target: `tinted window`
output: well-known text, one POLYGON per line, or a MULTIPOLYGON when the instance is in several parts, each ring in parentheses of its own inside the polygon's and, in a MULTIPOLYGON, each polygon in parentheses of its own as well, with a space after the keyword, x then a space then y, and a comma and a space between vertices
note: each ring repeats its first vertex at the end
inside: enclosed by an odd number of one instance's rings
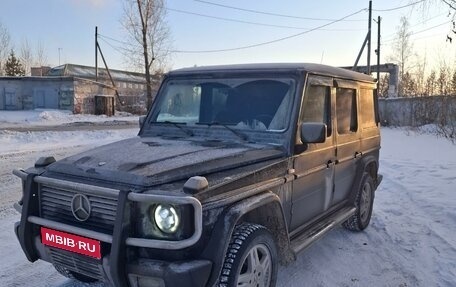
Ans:
POLYGON ((357 117, 356 94, 356 90, 352 89, 341 88, 337 88, 336 93, 336 104, 337 124, 337 128, 338 134, 346 134, 352 132, 356 132, 358 127, 357 122, 357 117))
POLYGON ((374 101, 374 95, 373 90, 369 89, 361 89, 360 92, 360 111, 362 123, 362 127, 371 127, 376 126, 375 112, 374 101))
POLYGON ((325 123, 327 126, 327 135, 330 136, 331 134, 331 126, 330 103, 330 88, 325 86, 318 86, 312 85, 307 87, 304 98, 303 109, 301 117, 301 122, 312 122, 325 123))
POLYGON ((153 121, 162 122, 173 122, 199 126, 206 125, 229 125, 233 128, 259 130, 282 130, 286 129, 289 117, 293 93, 294 81, 286 78, 280 79, 230 78, 225 79, 201 79, 173 80, 168 82, 164 90, 159 96, 158 103, 155 108, 153 121))

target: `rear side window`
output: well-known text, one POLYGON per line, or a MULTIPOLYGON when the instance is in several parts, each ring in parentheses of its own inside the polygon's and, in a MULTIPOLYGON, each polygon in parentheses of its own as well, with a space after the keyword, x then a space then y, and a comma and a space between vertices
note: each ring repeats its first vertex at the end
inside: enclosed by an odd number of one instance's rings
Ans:
POLYGON ((322 86, 311 85, 307 87, 305 94, 304 99, 303 109, 301 119, 302 122, 310 122, 325 123, 327 126, 327 136, 331 136, 331 126, 330 103, 330 87, 322 86))
POLYGON ((337 88, 336 93, 336 104, 337 126, 337 130, 338 134, 347 134, 352 132, 356 132, 358 128, 356 96, 356 89, 337 88))
POLYGON ((374 94, 372 89, 361 89, 360 92, 360 111, 361 119, 362 123, 361 124, 362 128, 376 127, 375 109, 374 100, 374 94))

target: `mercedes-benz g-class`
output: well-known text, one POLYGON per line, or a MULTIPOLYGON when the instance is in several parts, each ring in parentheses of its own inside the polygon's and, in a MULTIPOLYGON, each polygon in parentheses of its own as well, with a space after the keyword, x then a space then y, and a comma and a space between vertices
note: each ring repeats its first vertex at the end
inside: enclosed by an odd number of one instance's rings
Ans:
POLYGON ((23 180, 22 199, 14 206, 23 214, 14 229, 27 259, 33 262, 39 259, 52 263, 61 274, 83 281, 103 280, 115 286, 275 286, 278 265, 292 262, 297 252, 308 246, 336 225, 341 224, 351 230, 359 231, 367 227, 371 217, 375 190, 380 183, 379 167, 380 131, 374 80, 369 76, 344 69, 315 64, 254 64, 187 68, 169 72, 165 77, 147 117, 141 119, 141 127, 138 136, 100 147, 56 161, 52 156, 41 158, 30 168, 13 172, 23 180))

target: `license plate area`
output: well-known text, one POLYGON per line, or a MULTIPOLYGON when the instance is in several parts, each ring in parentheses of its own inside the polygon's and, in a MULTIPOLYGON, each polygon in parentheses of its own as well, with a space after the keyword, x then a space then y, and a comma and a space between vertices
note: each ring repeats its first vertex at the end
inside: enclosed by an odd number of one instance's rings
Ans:
POLYGON ((101 259, 101 245, 100 241, 93 239, 80 236, 64 232, 43 227, 41 227, 41 241, 44 245, 56 248, 65 250, 87 256, 97 259, 101 259))

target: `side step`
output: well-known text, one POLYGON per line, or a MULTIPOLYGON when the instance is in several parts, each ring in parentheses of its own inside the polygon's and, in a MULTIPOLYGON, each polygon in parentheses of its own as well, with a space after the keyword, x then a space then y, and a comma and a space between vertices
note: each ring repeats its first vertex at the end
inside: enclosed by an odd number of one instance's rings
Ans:
POLYGON ((309 228, 305 230, 300 234, 293 238, 291 242, 291 248, 296 254, 309 246, 314 242, 320 238, 326 233, 346 220, 355 213, 356 209, 355 207, 345 207, 330 215, 324 220, 317 223, 309 228))

